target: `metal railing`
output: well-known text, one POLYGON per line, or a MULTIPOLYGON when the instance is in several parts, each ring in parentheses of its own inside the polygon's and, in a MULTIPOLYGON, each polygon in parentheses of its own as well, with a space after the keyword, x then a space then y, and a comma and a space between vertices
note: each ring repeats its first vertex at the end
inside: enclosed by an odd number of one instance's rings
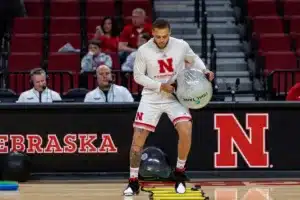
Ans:
POLYGON ((201 40, 202 46, 201 53, 201 57, 204 61, 206 65, 207 64, 208 58, 207 53, 208 49, 207 44, 207 14, 205 0, 201 0, 201 34, 202 42, 201 40))
POLYGON ((194 21, 197 25, 197 28, 200 28, 200 0, 194 0, 194 21))
MULTIPOLYGON (((210 70, 216 74, 217 68, 217 49, 214 35, 212 34, 211 33, 210 42, 210 70)), ((214 93, 217 93, 218 87, 216 84, 216 80, 215 78, 212 82, 213 87, 214 91, 214 93)))
MULTIPOLYGON (((230 95, 231 95, 232 101, 235 101, 236 99, 236 94, 249 94, 249 91, 247 90, 241 90, 240 87, 240 78, 236 78, 236 80, 234 84, 232 85, 228 83, 225 82, 226 87, 224 88, 228 91, 220 91, 218 90, 219 88, 216 82, 216 80, 215 78, 213 82, 212 83, 214 91, 214 94, 220 98, 215 98, 217 99, 223 99, 225 96, 230 95)), ((217 54, 218 52, 216 44, 216 40, 214 34, 211 34, 210 39, 210 70, 212 71, 216 74, 217 70, 217 54)), ((253 92, 257 98, 265 96, 264 93, 264 91, 254 91, 253 89, 253 92)), ((216 76, 217 79, 217 75, 214 76, 216 76)))
POLYGON ((86 0, 81 0, 79 1, 80 5, 80 35, 81 39, 80 50, 80 56, 82 59, 87 52, 88 35, 87 26, 86 5, 86 0))
POLYGON ((284 99, 286 96, 290 88, 298 81, 300 81, 300 69, 291 69, 287 70, 275 70, 270 73, 267 77, 266 89, 267 99, 269 100, 273 100, 284 99))
MULTIPOLYGON (((4 72, 7 71, 8 67, 8 60, 10 49, 11 32, 12 28, 14 22, 13 21, 10 27, 6 27, 6 29, 4 33, 3 38, 0 38, 0 58, 1 64, 0 62, 1 68, 0 70, 4 72)), ((6 87, 6 84, 4 80, 0 80, 1 89, 6 87)))
POLYGON ((152 21, 156 20, 157 16, 156 18, 156 13, 154 0, 151 0, 152 12, 152 21))

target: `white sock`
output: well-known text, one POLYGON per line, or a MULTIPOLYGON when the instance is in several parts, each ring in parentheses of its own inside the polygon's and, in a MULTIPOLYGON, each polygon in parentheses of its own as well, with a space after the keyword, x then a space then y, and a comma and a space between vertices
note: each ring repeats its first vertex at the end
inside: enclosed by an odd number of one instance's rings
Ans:
POLYGON ((139 170, 139 168, 130 168, 130 178, 138 178, 139 170))
POLYGON ((184 169, 186 162, 186 160, 180 160, 178 157, 176 167, 178 169, 184 169))

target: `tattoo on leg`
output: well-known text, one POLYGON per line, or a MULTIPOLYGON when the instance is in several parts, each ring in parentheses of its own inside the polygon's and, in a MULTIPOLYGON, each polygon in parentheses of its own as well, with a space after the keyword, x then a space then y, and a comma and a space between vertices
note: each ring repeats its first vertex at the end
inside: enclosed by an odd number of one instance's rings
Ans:
POLYGON ((142 148, 136 145, 132 145, 130 152, 130 166, 133 168, 138 168, 140 166, 141 156, 142 151, 141 150, 142 148))
POLYGON ((144 131, 144 129, 140 128, 135 128, 135 132, 138 133, 143 133, 144 131))

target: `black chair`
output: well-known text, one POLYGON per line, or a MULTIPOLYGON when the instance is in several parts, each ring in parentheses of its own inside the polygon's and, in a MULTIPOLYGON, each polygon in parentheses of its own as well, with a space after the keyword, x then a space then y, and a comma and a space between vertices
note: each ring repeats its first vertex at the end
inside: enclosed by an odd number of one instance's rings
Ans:
POLYGON ((85 88, 73 88, 75 89, 71 89, 64 95, 63 96, 62 100, 70 100, 68 101, 73 100, 75 102, 83 102, 84 99, 86 94, 90 91, 89 90, 85 88))
POLYGON ((13 103, 17 101, 18 97, 18 95, 13 90, 4 88, 0 88, 0 102, 5 103, 13 103))

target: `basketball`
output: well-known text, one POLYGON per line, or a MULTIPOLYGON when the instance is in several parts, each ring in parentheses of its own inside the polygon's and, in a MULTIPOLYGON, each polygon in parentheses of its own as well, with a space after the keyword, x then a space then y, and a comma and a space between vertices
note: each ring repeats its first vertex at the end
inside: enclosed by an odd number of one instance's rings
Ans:
POLYGON ((190 109, 199 109, 205 107, 210 101, 212 97, 213 91, 212 84, 207 79, 204 73, 200 70, 196 68, 188 67, 179 72, 177 78, 177 86, 176 95, 180 103, 186 107, 190 109))

